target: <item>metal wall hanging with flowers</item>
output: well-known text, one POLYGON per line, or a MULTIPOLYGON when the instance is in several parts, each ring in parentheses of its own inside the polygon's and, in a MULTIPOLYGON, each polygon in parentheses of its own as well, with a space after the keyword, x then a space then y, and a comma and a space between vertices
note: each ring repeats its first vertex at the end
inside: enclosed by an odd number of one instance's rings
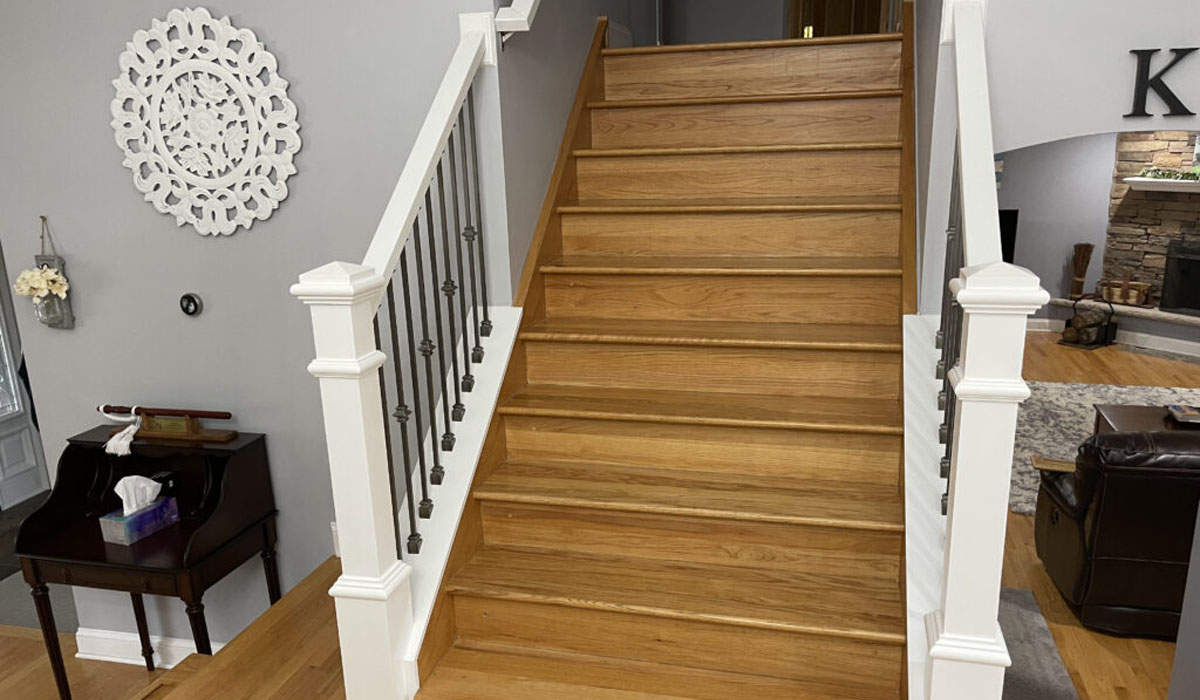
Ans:
POLYGON ((41 216, 41 254, 35 256, 35 267, 21 272, 14 284, 13 289, 17 295, 30 297, 38 320, 51 328, 70 329, 74 328, 74 318, 70 300, 68 294, 70 287, 65 271, 65 260, 56 252, 47 217, 41 216), (46 254, 48 245, 50 253, 46 254))

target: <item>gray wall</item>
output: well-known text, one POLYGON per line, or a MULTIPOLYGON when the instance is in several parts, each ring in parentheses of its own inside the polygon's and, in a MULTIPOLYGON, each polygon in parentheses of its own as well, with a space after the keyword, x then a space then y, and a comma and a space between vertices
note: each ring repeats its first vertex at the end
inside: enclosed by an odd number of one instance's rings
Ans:
MULTIPOLYGON (((290 195, 271 219, 225 238, 202 237, 154 210, 133 187, 108 121, 118 56, 133 33, 179 4, 160 0, 99 4, 49 0, 33 3, 3 0, 5 21, 0 24, 0 93, 7 97, 0 118, 0 239, 12 274, 31 262, 37 247, 38 214, 49 215, 70 271, 77 326, 72 332, 40 327, 27 306, 18 305, 17 314, 51 469, 67 437, 101 422, 92 408, 101 401, 231 409, 238 429, 267 432, 280 520, 280 562, 285 587, 291 587, 331 553, 329 526, 332 508, 317 385, 304 369, 314 353, 307 309, 286 292, 299 273, 334 259, 360 260, 458 38, 457 12, 491 10, 491 0, 360 0, 351 6, 305 0, 243 0, 211 8, 256 33, 276 56, 298 110, 304 146, 295 160, 299 172, 288 181, 290 195), (199 292, 205 302, 204 315, 191 320, 177 310, 177 298, 185 291, 199 292)), ((226 642, 268 605, 260 563, 254 559, 212 589, 206 598, 212 639, 226 642)), ((81 626, 131 632, 135 629, 126 596, 77 588, 81 626)), ((179 601, 155 598, 149 605, 152 634, 190 637, 179 601)), ((573 86, 578 71, 568 66, 551 75, 573 86)), ((542 9, 552 20, 558 0, 548 0, 542 9)), ((561 127, 543 136, 557 145, 561 127)), ((555 31, 541 17, 538 28, 552 35, 555 31)))
POLYGON ((637 32, 637 22, 630 20, 629 4, 639 0, 543 0, 532 32, 513 36, 505 46, 500 63, 500 79, 506 188, 508 195, 509 251, 514 292, 524 265, 582 71, 598 16, 605 15, 637 32))
POLYGON ((1093 243, 1095 247, 1085 285, 1086 290, 1092 290, 1100 277, 1106 236, 1116 143, 1116 134, 1104 134, 1058 141, 1004 153, 1004 167, 998 197, 1000 209, 1019 209, 1014 263, 1028 268, 1040 277, 1042 286, 1056 297, 1065 297, 1070 289, 1072 247, 1077 243, 1093 243))
POLYGON ((788 2, 784 0, 740 0, 733 2, 726 0, 662 0, 664 43, 674 44, 777 39, 783 38, 788 16, 788 2))

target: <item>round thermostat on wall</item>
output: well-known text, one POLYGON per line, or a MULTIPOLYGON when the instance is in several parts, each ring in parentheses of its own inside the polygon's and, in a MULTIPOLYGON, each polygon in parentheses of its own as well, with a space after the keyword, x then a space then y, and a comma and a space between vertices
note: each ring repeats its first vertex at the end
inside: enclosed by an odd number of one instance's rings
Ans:
POLYGON ((202 312, 203 306, 201 298, 195 293, 186 293, 181 296, 179 302, 180 308, 185 315, 193 317, 198 315, 202 312))

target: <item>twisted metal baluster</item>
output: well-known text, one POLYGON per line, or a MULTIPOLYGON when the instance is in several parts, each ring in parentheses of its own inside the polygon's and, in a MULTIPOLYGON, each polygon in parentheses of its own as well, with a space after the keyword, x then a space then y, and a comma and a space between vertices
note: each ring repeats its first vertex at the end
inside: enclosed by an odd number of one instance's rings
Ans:
MULTIPOLYGON (((426 512, 431 513, 433 505, 428 495, 428 486, 427 465, 423 445, 424 428, 423 427, 416 355, 416 343, 412 318, 410 289, 406 256, 406 250, 402 249, 400 261, 402 288, 405 311, 405 321, 409 350, 410 376, 412 381, 416 436, 416 444, 423 499, 421 508, 425 511, 425 502, 429 504, 426 512)), ((402 413, 398 407, 395 418, 406 421, 408 417, 407 406, 402 413)), ((435 458, 436 465, 436 450, 434 450, 435 458)))
MULTIPOLYGON (((472 214, 472 196, 471 173, 464 163, 464 183, 463 190, 465 201, 464 209, 465 225, 461 236, 467 243, 469 262, 469 274, 471 282, 472 308, 474 315, 474 321, 471 325, 474 337, 474 343, 471 354, 472 361, 476 363, 483 362, 484 350, 481 344, 480 319, 479 286, 476 274, 477 270, 475 244, 478 238, 478 233, 473 223, 472 214)), ((459 129, 462 134, 464 159, 468 150, 468 144, 465 127, 465 109, 459 112, 459 129)))
MULTIPOLYGON (((406 403, 401 364, 396 302, 394 291, 394 282, 389 282, 386 293, 388 306, 391 311, 389 316, 391 348, 397 388, 397 406, 392 414, 401 428, 402 455, 404 460, 406 493, 410 514, 415 510, 423 520, 431 516, 433 503, 429 496, 424 470, 421 473, 421 500, 418 508, 414 508, 414 498, 412 479, 413 463, 409 444, 408 421, 412 413, 406 403)), ((402 250, 400 265, 402 276, 405 280, 405 295, 407 304, 406 260, 402 250)), ((409 550, 413 550, 413 538, 409 537, 409 550)), ((414 521, 412 526, 414 535, 417 527, 414 521)), ((420 539, 418 535, 416 547, 420 547, 420 539)))
MULTIPOLYGON (((461 285, 461 292, 458 297, 463 333, 462 341, 463 361, 462 392, 470 392, 474 389, 475 379, 471 371, 469 324, 466 302, 466 278, 464 274, 463 243, 459 218, 458 160, 455 147, 455 133, 450 134, 448 150, 450 162, 453 226, 455 233, 458 278, 461 285)), ((458 135, 462 137, 462 115, 460 110, 458 135)))
MULTIPOLYGON (((446 297, 447 307, 446 317, 448 325, 451 363, 453 376, 452 386, 455 402, 451 415, 454 421, 461 421, 466 413, 460 391, 460 373, 457 355, 455 350, 456 338, 455 306, 454 299, 458 286, 453 279, 446 207, 445 191, 443 181, 443 164, 439 158, 437 166, 438 193, 445 277, 441 290, 446 297)), ((433 257, 433 243, 431 234, 431 257, 433 257)), ((431 260, 431 265, 436 266, 435 262, 431 260)))
POLYGON ((451 425, 451 409, 449 396, 444 396, 446 371, 445 344, 439 290, 434 221, 431 203, 431 187, 425 191, 425 207, 427 223, 426 229, 429 237, 429 260, 436 335, 438 344, 436 345, 439 371, 438 375, 443 393, 441 404, 443 409, 445 433, 441 436, 441 447, 443 451, 451 451, 455 444, 455 437, 451 425))
MULTIPOLYGON (((435 345, 429 337, 429 327, 427 313, 426 286, 425 284, 420 241, 420 224, 415 219, 413 235, 415 268, 417 272, 415 281, 418 291, 418 299, 423 337, 417 349, 424 358, 427 396, 429 406, 431 434, 435 437, 432 452, 433 467, 430 474, 431 482, 435 485, 441 484, 444 478, 444 469, 440 463, 440 457, 436 438, 437 432, 436 397, 432 368, 435 345)), ((420 438, 423 444, 423 433, 420 438)))
MULTIPOLYGON (((473 87, 468 90, 467 100, 469 121, 471 126, 471 158, 474 175, 476 221, 478 226, 480 278, 481 282, 482 312, 483 318, 480 324, 480 332, 482 336, 489 337, 493 326, 489 318, 488 281, 486 270, 486 259, 481 207, 481 188, 478 159, 479 137, 474 105, 473 87)), ((482 346, 478 350, 482 355, 482 346)))
MULTIPOLYGON (((385 448, 389 479, 389 487, 392 510, 392 523, 394 531, 397 558, 403 559, 403 555, 400 547, 401 537, 399 521, 399 506, 396 491, 396 484, 391 433, 388 420, 388 407, 386 383, 382 364, 377 371, 381 400, 381 411, 382 415, 385 441, 385 448)), ((380 331, 378 319, 378 314, 372 319, 376 349, 380 349, 380 331)), ((415 521, 412 521, 412 528, 415 533, 415 521)), ((410 520, 412 515, 410 510, 410 520)))

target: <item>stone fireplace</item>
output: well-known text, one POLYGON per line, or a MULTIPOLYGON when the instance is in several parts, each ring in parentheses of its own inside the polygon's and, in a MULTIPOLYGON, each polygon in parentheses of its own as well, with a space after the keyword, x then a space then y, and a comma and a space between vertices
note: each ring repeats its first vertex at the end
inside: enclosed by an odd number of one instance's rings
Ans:
POLYGON ((1171 242, 1168 248, 1165 270, 1163 290, 1160 305, 1162 310, 1190 314, 1200 316, 1200 242, 1186 243, 1181 240, 1171 242))
MULTIPOLYGON (((1132 190, 1123 179, 1137 176, 1148 166, 1187 170, 1193 166, 1196 134, 1184 131, 1121 133, 1118 138, 1102 276, 1104 280, 1119 281, 1127 278, 1151 284, 1151 302, 1156 303, 1163 296, 1168 274, 1168 255, 1174 243, 1176 251, 1193 250, 1200 246, 1200 193, 1147 191, 1132 190)), ((1179 257, 1177 266, 1191 277, 1193 288, 1196 280, 1195 259, 1179 257)))

